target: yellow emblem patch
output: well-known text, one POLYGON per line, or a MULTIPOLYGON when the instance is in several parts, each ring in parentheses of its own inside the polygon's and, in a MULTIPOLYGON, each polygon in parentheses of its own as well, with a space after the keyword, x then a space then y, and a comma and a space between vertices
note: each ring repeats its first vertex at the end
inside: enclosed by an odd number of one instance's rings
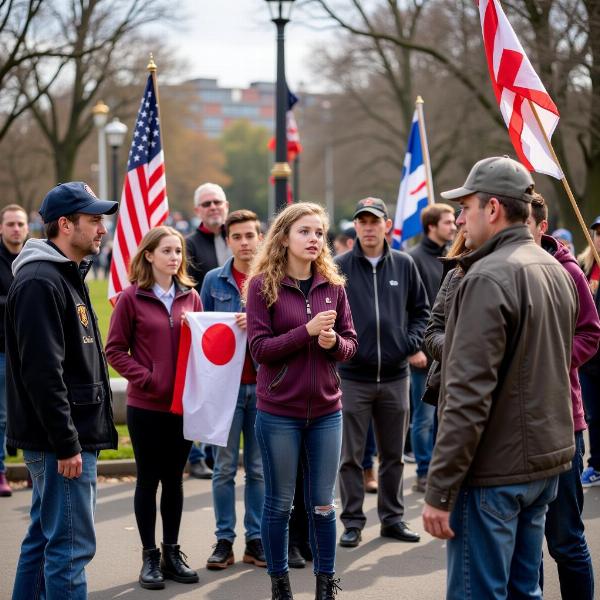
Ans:
POLYGON ((77 306, 76 304, 77 313, 80 321, 83 326, 87 328, 89 324, 89 321, 88 314, 86 306, 82 304, 78 304, 77 306))

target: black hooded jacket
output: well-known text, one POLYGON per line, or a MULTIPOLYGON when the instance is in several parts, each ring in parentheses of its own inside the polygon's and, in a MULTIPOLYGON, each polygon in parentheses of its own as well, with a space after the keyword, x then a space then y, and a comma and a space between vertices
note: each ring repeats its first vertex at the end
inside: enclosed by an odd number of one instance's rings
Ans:
POLYGON ((341 271, 347 278, 346 290, 358 339, 358 351, 350 361, 338 365, 339 374, 343 378, 351 380, 376 383, 393 381, 407 376, 409 372, 407 359, 421 348, 424 333, 430 313, 426 290, 414 261, 408 254, 391 249, 386 241, 383 254, 375 268, 364 255, 358 239, 352 250, 336 258, 341 271))
POLYGON ((70 458, 83 450, 90 451, 117 447, 117 433, 114 427, 108 371, 95 315, 84 279, 90 263, 82 263, 81 267, 63 255, 55 245, 44 240, 29 239, 13 264, 14 280, 8 295, 6 307, 7 406, 8 418, 7 443, 16 448, 54 452, 58 459, 70 458))

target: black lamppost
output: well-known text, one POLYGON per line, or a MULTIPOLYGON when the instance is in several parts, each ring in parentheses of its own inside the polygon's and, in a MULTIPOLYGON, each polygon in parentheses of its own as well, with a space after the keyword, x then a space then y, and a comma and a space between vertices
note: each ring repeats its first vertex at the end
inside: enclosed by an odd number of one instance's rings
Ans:
POLYGON ((287 142, 286 123, 287 101, 287 89, 285 76, 284 33, 285 26, 289 21, 294 0, 266 0, 268 4, 271 18, 277 29, 277 73, 276 96, 276 130, 275 134, 276 140, 275 163, 271 172, 275 182, 275 211, 277 212, 287 205, 287 194, 288 179, 292 171, 287 161, 287 142))
POLYGON ((112 199, 117 202, 119 201, 118 178, 118 155, 119 149, 122 145, 128 130, 128 127, 117 118, 115 117, 105 128, 106 137, 112 151, 112 199))

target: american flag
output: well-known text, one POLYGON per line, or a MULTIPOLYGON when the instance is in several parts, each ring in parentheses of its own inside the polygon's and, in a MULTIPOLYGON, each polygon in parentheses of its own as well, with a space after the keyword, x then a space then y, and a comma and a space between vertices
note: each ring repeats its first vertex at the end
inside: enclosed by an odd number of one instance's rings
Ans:
POLYGON ((148 78, 138 113, 129 154, 127 175, 124 182, 117 225, 114 237, 108 296, 111 301, 129 285, 127 274, 130 259, 135 253, 142 238, 150 229, 163 223, 169 214, 165 172, 164 156, 161 141, 158 107, 153 77, 151 73, 148 78))
POLYGON ((498 0, 477 0, 479 10, 485 49, 492 86, 513 145, 520 161, 526 168, 561 179, 563 174, 561 169, 552 156, 548 143, 559 121, 559 113, 557 108, 534 69, 504 12, 498 0))

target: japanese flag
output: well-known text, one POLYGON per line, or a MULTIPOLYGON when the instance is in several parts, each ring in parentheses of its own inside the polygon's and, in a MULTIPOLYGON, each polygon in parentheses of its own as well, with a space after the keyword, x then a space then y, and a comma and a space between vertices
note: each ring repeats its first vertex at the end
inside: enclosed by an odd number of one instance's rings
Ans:
POLYGON ((238 395, 246 349, 247 334, 235 324, 235 314, 227 312, 187 313, 187 324, 182 326, 173 399, 171 412, 183 415, 184 439, 226 446, 238 395))

